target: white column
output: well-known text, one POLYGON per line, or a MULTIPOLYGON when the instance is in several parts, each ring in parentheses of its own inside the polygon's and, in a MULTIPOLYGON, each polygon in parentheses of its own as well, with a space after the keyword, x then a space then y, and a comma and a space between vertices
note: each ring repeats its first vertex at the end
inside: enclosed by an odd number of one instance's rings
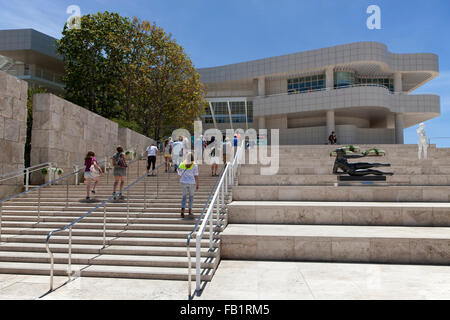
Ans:
POLYGON ((230 103, 231 102, 227 101, 227 106, 229 114, 230 126, 231 129, 234 130, 233 125, 232 118, 232 114, 231 110, 230 103))
POLYGON ((404 144, 404 130, 403 115, 397 113, 395 116, 395 132, 396 144, 404 144))
POLYGON ((266 129, 265 118, 266 117, 262 116, 258 118, 258 129, 266 129))
POLYGON ((335 128, 335 112, 334 110, 331 110, 327 111, 327 116, 326 114, 327 120, 327 132, 326 137, 328 138, 331 133, 331 132, 336 131, 335 128))
POLYGON ((211 102, 209 102, 209 105, 213 121, 214 125, 214 126, 217 130, 217 125, 215 116, 214 109, 211 102))
POLYGON ((401 72, 395 72, 394 77, 394 92, 397 93, 401 94, 403 93, 402 82, 402 76, 401 72))
POLYGON ((329 91, 330 90, 334 88, 334 68, 331 67, 326 69, 326 75, 325 73, 326 79, 326 87, 329 91))
POLYGON ((261 77, 259 78, 258 79, 258 96, 262 97, 266 95, 265 86, 265 77, 261 77))

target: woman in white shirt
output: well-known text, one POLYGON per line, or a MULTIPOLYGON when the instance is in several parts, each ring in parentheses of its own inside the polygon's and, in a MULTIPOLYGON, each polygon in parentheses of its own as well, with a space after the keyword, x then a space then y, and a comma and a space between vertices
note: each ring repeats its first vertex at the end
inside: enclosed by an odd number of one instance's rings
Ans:
POLYGON ((194 199, 194 195, 195 191, 199 189, 199 183, 198 174, 199 176, 198 166, 194 162, 194 157, 192 153, 189 153, 186 158, 186 159, 191 161, 186 161, 181 163, 178 169, 178 173, 180 180, 183 195, 181 205, 181 218, 185 218, 185 211, 187 196, 189 196, 189 217, 193 217, 192 210, 194 199))

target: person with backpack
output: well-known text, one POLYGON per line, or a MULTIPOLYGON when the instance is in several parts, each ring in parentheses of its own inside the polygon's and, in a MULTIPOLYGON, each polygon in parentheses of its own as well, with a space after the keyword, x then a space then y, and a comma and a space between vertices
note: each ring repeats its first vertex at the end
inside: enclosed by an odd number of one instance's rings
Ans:
POLYGON ((198 165, 194 163, 194 156, 192 153, 188 153, 186 157, 186 161, 181 163, 178 169, 178 177, 179 175, 183 195, 181 205, 181 218, 185 218, 185 211, 187 199, 189 195, 189 217, 193 217, 192 210, 194 199, 194 194, 196 190, 199 190, 199 174, 198 165))
POLYGON ((113 192, 114 200, 123 200, 124 198, 122 194, 122 191, 125 183, 125 179, 127 172, 126 172, 128 165, 126 162, 124 150, 120 145, 117 149, 117 151, 112 158, 112 163, 114 170, 114 177, 115 179, 113 192), (120 191, 118 195, 117 193, 117 187, 119 184, 119 180, 120 182, 120 191))
POLYGON ((96 188, 98 184, 99 180, 99 176, 103 173, 95 157, 95 153, 91 151, 89 151, 86 156, 85 159, 85 167, 84 178, 86 182, 86 193, 87 191, 86 201, 90 201, 90 191, 93 194, 97 193, 96 192, 96 188), (92 191, 90 190, 91 184, 93 181, 94 183, 92 191))

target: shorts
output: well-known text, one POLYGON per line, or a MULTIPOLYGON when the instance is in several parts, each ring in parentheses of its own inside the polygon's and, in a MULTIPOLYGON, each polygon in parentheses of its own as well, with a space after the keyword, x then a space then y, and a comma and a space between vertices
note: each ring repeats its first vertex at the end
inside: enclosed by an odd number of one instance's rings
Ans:
POLYGON ((219 165, 220 164, 220 160, 219 157, 211 157, 211 164, 215 164, 219 165))
POLYGON ((126 168, 122 168, 116 167, 114 169, 114 176, 117 177, 117 176, 122 177, 126 176, 126 168))
POLYGON ((98 178, 98 177, 94 175, 89 171, 85 171, 84 174, 84 179, 94 179, 98 178))
POLYGON ((167 158, 172 158, 172 155, 170 154, 164 154, 164 157, 167 158))

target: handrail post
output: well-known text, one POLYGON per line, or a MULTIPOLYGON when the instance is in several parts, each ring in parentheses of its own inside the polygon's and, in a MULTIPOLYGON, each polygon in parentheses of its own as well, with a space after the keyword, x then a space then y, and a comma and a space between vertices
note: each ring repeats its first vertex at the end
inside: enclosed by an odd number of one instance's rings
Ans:
POLYGON ((69 204, 69 178, 67 178, 66 183, 66 203, 65 207, 68 208, 69 204))
POLYGON ((105 202, 104 209, 104 218, 103 235, 103 248, 107 247, 106 246, 106 209, 107 205, 105 202))
POLYGON ((72 225, 69 230, 69 247, 68 264, 68 274, 69 280, 71 279, 72 271, 71 261, 72 249, 72 225))
POLYGON ((38 191, 38 222, 40 222, 40 211, 41 195, 41 188, 39 188, 38 191))
POLYGON ((128 187, 127 192, 127 224, 126 224, 128 227, 129 223, 129 217, 130 211, 129 206, 130 196, 130 192, 129 194, 130 189, 128 187))
POLYGON ((220 202, 218 197, 217 196, 215 204, 216 206, 216 213, 217 219, 216 223, 219 228, 220 211, 219 206, 219 202, 220 202))
POLYGON ((29 183, 30 171, 28 167, 26 170, 26 191, 29 191, 29 183))
POLYGON ((190 299, 192 294, 192 283, 191 285, 192 279, 192 266, 191 259, 190 244, 190 240, 187 247, 188 265, 188 299, 190 299))
POLYGON ((148 209, 147 208, 147 196, 146 198, 147 191, 146 193, 147 189, 147 176, 145 176, 144 179, 144 210, 148 209))
POLYGON ((196 291, 198 296, 200 295, 201 283, 201 270, 200 272, 201 264, 201 235, 199 232, 196 236, 196 291))
POLYGON ((48 168, 49 172, 49 175, 50 185, 52 185, 52 179, 53 181, 52 177, 51 173, 52 175, 52 163, 49 164, 49 170, 48 168))
POLYGON ((2 229, 2 216, 3 204, 4 203, 0 202, 0 241, 1 243, 2 229))
POLYGON ((76 165, 74 166, 75 174, 75 185, 78 185, 79 183, 79 169, 78 165, 76 165))
POLYGON ((212 206, 211 209, 211 213, 209 215, 209 225, 210 229, 209 244, 209 249, 212 253, 213 249, 213 232, 214 234, 213 225, 213 210, 214 206, 212 206))

